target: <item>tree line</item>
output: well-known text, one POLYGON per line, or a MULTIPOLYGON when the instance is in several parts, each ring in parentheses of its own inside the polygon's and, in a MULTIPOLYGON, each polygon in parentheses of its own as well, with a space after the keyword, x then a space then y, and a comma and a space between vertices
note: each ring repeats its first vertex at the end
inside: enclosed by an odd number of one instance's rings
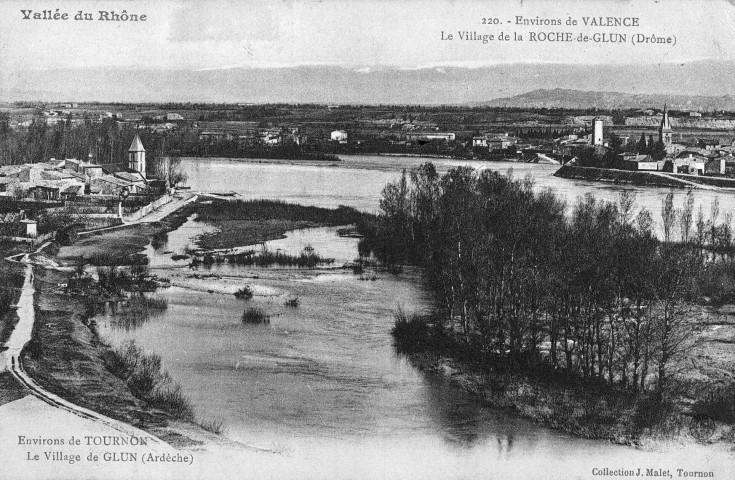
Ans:
POLYGON ((389 264, 409 263, 422 266, 436 300, 436 315, 433 322, 466 345, 476 356, 515 367, 547 366, 570 375, 602 382, 635 393, 652 388, 661 393, 691 347, 697 326, 692 313, 694 303, 704 295, 723 300, 734 293, 707 278, 732 277, 732 235, 729 216, 719 223, 719 204, 715 202, 707 219, 701 209, 695 214, 693 194, 687 194, 681 208, 676 207, 673 193, 664 197, 661 216, 662 239, 656 235, 654 218, 646 208, 637 213, 634 194, 622 192, 616 203, 601 201, 588 194, 570 206, 550 190, 536 191, 532 181, 488 170, 479 172, 467 167, 454 168, 441 177, 428 162, 384 187, 379 219, 365 234, 361 253, 371 252, 389 264))
POLYGON ((167 179, 173 184, 184 181, 185 177, 179 169, 180 162, 179 155, 187 138, 186 134, 171 132, 154 133, 135 130, 133 125, 121 123, 112 118, 97 122, 87 120, 83 123, 72 123, 70 118, 50 125, 43 121, 33 121, 26 129, 14 129, 9 127, 9 117, 4 115, 0 117, 0 165, 13 165, 45 162, 53 158, 60 159, 73 158, 84 160, 91 158, 97 164, 127 163, 128 150, 135 135, 139 134, 146 149, 148 173, 156 178, 167 179))

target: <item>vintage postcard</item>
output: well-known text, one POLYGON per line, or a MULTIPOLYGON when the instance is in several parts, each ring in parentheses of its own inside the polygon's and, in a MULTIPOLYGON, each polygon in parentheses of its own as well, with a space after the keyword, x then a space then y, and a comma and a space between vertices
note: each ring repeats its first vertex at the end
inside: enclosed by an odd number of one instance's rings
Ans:
POLYGON ((724 0, 504 0, 491 2, 470 0, 4 0, 0 5, 0 479, 578 479, 582 480, 735 478, 735 4, 724 0))

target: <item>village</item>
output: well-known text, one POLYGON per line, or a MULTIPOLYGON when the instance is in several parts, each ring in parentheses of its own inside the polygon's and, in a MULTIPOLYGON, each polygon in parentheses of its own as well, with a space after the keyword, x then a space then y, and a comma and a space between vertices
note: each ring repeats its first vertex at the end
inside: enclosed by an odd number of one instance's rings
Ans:
MULTIPOLYGON (((726 174, 727 168, 704 167, 707 161, 730 154, 733 149, 735 118, 727 112, 689 109, 679 105, 677 110, 644 108, 620 110, 574 110, 549 107, 532 108, 387 106, 251 104, 163 104, 159 105, 62 103, 50 104, 16 102, 0 106, 0 120, 6 132, 43 131, 60 137, 70 129, 94 126, 139 133, 145 142, 149 137, 166 138, 167 149, 181 156, 247 158, 272 158, 336 160, 335 154, 389 154, 430 155, 537 163, 564 164, 581 155, 587 147, 595 148, 597 156, 621 157, 615 169, 650 170, 662 152, 676 160, 676 172, 726 174), (653 151, 659 141, 663 142, 663 150, 653 151)), ((114 163, 109 140, 99 135, 88 144, 89 152, 78 152, 77 157, 85 159, 91 153, 95 164, 114 163)), ((11 145, 0 146, 0 164, 18 164, 23 154, 11 145)), ((68 152, 60 151, 56 158, 69 158, 68 152)), ((656 169, 664 170, 663 161, 656 169)))
POLYGON ((250 104, 210 105, 172 104, 152 105, 55 103, 45 104, 16 102, 0 108, 0 121, 4 134, 0 139, 0 238, 34 244, 58 234, 120 225, 145 208, 149 210, 171 200, 174 188, 186 182, 177 167, 181 157, 210 157, 340 161, 338 155, 415 155, 661 173, 725 179, 735 174, 733 121, 726 112, 640 108, 623 111, 578 111, 549 108, 528 109, 386 106, 312 105, 260 105, 250 104))
POLYGON ((34 245, 51 238, 58 240, 65 238, 64 244, 78 231, 111 227, 135 221, 172 200, 173 189, 168 180, 168 159, 159 162, 155 171, 158 177, 153 177, 147 172, 146 151, 137 134, 129 147, 127 163, 94 164, 91 157, 87 160, 52 158, 45 162, 0 166, 0 240, 20 241, 34 245))

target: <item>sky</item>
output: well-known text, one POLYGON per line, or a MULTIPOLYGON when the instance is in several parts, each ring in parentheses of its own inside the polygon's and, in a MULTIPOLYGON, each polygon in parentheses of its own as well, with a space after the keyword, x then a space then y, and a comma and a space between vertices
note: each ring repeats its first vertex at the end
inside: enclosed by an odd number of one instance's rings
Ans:
POLYGON ((427 0, 217 1, 45 1, 5 0, 0 3, 0 77, 9 89, 44 90, 45 86, 35 75, 33 84, 23 85, 21 72, 57 69, 126 69, 172 71, 205 71, 241 68, 274 69, 307 66, 335 66, 365 73, 383 69, 406 70, 449 67, 479 68, 513 64, 618 65, 626 66, 689 63, 697 61, 735 62, 735 5, 725 0, 598 1, 508 0, 495 1, 427 0), (596 33, 622 33, 628 35, 626 43, 530 42, 530 34, 570 32, 574 37, 596 33), (599 16, 638 17, 639 27, 584 27, 581 18, 599 16), (69 21, 26 20, 21 10, 57 10, 70 16, 69 21), (99 22, 99 10, 148 16, 145 22, 99 22), (674 38, 675 44, 631 44, 633 34, 674 38), (529 19, 559 19, 562 26, 527 26, 515 24, 517 15, 529 19), (459 31, 494 35, 496 39, 487 43, 457 39, 459 31), (73 16, 80 11, 93 13, 93 21, 73 21, 73 16), (499 34, 520 34, 524 41, 497 41, 499 34), (483 19, 498 19, 500 25, 482 25, 483 19), (575 26, 565 25, 569 17, 580 22, 575 26), (453 40, 442 40, 442 32, 455 36, 453 40))

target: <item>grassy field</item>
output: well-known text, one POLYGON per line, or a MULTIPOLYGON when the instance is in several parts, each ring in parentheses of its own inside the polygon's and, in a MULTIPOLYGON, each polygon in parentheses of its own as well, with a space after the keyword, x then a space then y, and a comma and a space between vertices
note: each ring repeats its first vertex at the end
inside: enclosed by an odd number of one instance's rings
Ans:
POLYGON ((20 296, 20 290, 24 281, 24 275, 21 267, 13 263, 2 260, 0 260, 0 346, 4 344, 8 339, 13 330, 18 318, 15 311, 11 306, 16 304, 20 296))
POLYGON ((194 213, 196 206, 190 203, 167 217, 162 221, 149 224, 140 224, 132 226, 89 235, 81 238, 71 246, 62 246, 56 256, 57 261, 63 264, 77 265, 82 257, 86 263, 98 265, 129 265, 140 261, 137 256, 152 239, 178 227, 186 221, 188 217, 194 213))
POLYGON ((27 395, 28 393, 12 376, 10 372, 0 373, 0 405, 20 399, 27 395))
POLYGON ((275 201, 255 200, 233 202, 219 201, 199 206, 197 220, 215 226, 219 231, 201 235, 198 240, 199 246, 205 249, 222 249, 255 244, 270 240, 282 238, 287 231, 304 228, 353 224, 361 222, 368 215, 346 207, 331 209, 304 206, 275 201))
POLYGON ((219 220, 207 222, 217 227, 218 231, 204 234, 198 237, 197 244, 203 249, 223 249, 256 244, 266 241, 279 239, 285 237, 285 232, 293 230, 319 226, 319 224, 307 221, 299 221, 279 219, 269 220, 219 220))

